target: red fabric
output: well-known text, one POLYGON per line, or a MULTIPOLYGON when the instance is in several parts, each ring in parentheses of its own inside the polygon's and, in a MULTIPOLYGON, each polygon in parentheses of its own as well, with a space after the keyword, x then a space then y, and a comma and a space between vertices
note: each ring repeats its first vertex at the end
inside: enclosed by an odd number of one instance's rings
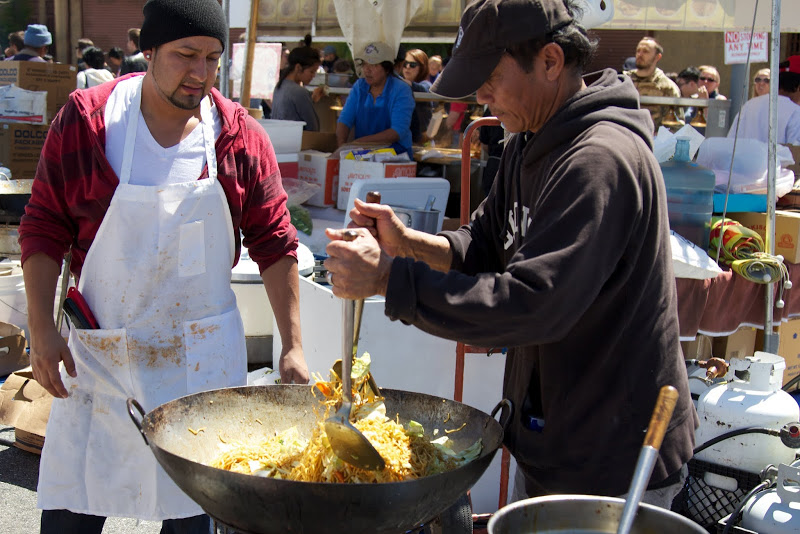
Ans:
MULTIPOLYGON (((682 338, 693 338, 699 333, 714 336, 727 335, 734 332, 741 326, 755 326, 763 329, 765 321, 765 285, 749 282, 729 269, 712 279, 700 280, 677 278, 676 282, 678 293, 678 301, 680 332, 682 338)), ((785 303, 783 308, 773 307, 773 322, 800 316, 800 264, 787 264, 794 289, 784 290, 783 297, 785 303)), ((778 289, 780 284, 776 283, 774 287, 775 303, 778 299, 778 289)))
POLYGON ((453 126, 453 131, 460 131, 464 118, 465 113, 468 109, 468 105, 466 103, 454 102, 450 104, 450 113, 459 113, 460 116, 453 126))
MULTIPOLYGON (((78 277, 87 252, 103 219, 119 181, 104 154, 105 141, 104 110, 106 100, 117 83, 138 73, 89 89, 73 92, 69 100, 53 121, 43 148, 32 189, 32 194, 19 228, 23 265, 27 258, 36 253, 45 253, 60 264, 65 253, 72 247, 71 271, 78 277)), ((218 165, 218 178, 229 203, 236 240, 235 264, 238 260, 241 247, 239 229, 243 231, 245 246, 262 271, 284 256, 296 257, 297 239, 296 230, 291 224, 280 174, 272 145, 263 129, 242 107, 225 98, 213 88, 212 95, 222 121, 222 131, 216 142, 218 165)), ((198 179, 209 176, 206 167, 198 179)))

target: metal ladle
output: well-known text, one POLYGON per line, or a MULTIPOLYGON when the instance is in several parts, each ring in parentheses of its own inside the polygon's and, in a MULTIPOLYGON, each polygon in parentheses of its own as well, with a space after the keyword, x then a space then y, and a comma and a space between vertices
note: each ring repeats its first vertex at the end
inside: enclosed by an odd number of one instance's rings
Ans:
MULTIPOLYGON (((340 376, 342 381, 342 403, 336 413, 325 421, 324 426, 331 447, 336 455, 342 460, 356 467, 366 470, 383 470, 385 466, 385 461, 369 441, 350 421, 350 417, 352 406, 352 389, 351 378, 355 331, 354 327, 356 306, 356 302, 345 298, 342 303, 343 319, 343 332, 342 371, 340 376)), ((355 239, 359 235, 355 232, 345 232, 344 239, 348 241, 355 239)), ((363 299, 360 307, 363 311, 363 299)))

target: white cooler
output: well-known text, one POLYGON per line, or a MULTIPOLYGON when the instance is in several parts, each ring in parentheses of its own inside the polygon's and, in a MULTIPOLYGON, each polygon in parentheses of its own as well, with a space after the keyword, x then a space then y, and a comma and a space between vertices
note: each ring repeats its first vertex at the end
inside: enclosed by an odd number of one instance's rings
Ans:
MULTIPOLYGON (((247 250, 243 245, 239 262, 232 270, 231 285, 237 300, 237 305, 243 320, 249 364, 272 364, 273 312, 256 263, 250 257, 247 250)), ((305 245, 298 244, 298 266, 301 276, 307 276, 312 273, 314 264, 313 255, 305 245)))

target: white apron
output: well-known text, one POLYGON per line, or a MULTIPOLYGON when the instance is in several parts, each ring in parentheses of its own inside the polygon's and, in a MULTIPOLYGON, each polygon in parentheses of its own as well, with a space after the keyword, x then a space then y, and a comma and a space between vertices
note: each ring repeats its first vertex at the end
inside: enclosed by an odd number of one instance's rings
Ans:
POLYGON ((69 346, 76 363, 77 379, 61 374, 70 397, 53 401, 40 467, 38 506, 43 509, 66 509, 79 513, 153 520, 185 518, 199 514, 203 511, 176 486, 160 466, 127 414, 126 399, 133 396, 147 412, 168 401, 193 392, 246 384, 246 355, 244 331, 230 282, 235 247, 230 209, 218 180, 211 113, 207 99, 202 100, 201 121, 209 173, 208 179, 158 186, 129 185, 141 99, 140 87, 131 103, 119 184, 83 266, 79 287, 102 329, 70 331, 69 346))

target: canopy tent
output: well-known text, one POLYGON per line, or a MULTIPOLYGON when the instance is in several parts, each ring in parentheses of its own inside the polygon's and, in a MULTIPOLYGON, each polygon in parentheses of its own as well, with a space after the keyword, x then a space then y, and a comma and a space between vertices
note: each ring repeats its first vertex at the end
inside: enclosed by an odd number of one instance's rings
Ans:
MULTIPOLYGON (((299 40, 308 32, 318 41, 346 41, 351 49, 372 40, 382 40, 395 47, 402 41, 425 42, 452 42, 467 0, 254 0, 258 15, 253 21, 250 0, 222 0, 227 11, 247 13, 248 42, 255 43, 255 34, 280 41, 299 40)), ((773 72, 778 71, 781 32, 800 32, 800 2, 794 0, 782 4, 781 0, 615 0, 609 5, 608 0, 577 0, 588 9, 589 27, 601 24, 603 29, 624 29, 702 31, 746 30, 769 31, 771 36, 770 67, 773 72)), ((777 105, 777 84, 770 84, 770 117, 767 237, 767 251, 774 254, 775 188, 777 105)), ((765 351, 776 352, 779 337, 772 330, 773 288, 771 283, 765 286, 765 351)), ((226 65, 223 65, 223 79, 227 78, 226 65)), ((232 28, 237 23, 230 18, 232 28)))
MULTIPOLYGON (((740 29, 751 29, 756 0, 614 0, 615 12, 613 19, 602 27, 605 29, 627 29, 705 31, 718 31, 740 29)), ((800 2, 783 2, 780 14, 780 32, 800 32, 800 2)), ((759 0, 755 29, 759 31, 772 31, 772 5, 770 0, 759 0)))
MULTIPOLYGON (((259 0, 257 31, 259 35, 282 41, 300 41, 305 34, 310 33, 315 41, 334 42, 346 41, 344 29, 351 25, 355 11, 372 17, 373 27, 402 24, 406 31, 401 31, 404 39, 414 38, 421 42, 451 42, 465 5, 463 0, 278 0, 259 0)), ((247 27, 250 17, 250 0, 230 0, 230 27, 247 27)))
MULTIPOLYGON (((602 29, 619 29, 713 31, 750 28, 756 0, 614 0, 610 3, 614 18, 602 25, 602 29)), ((345 41, 337 16, 337 5, 349 0, 259 0, 258 34, 279 37, 281 41, 298 40, 310 32, 318 41, 345 41)), ((403 40, 442 42, 451 42, 467 0, 418 0, 403 34, 403 40)), ((800 32, 800 2, 783 2, 780 14, 780 27, 782 32, 800 32)), ((250 0, 230 0, 230 15, 231 27, 247 27, 250 16, 250 0)), ((771 30, 771 1, 760 0, 755 29, 763 31, 771 30)), ((578 0, 593 10, 607 3, 596 0, 578 0)), ((392 0, 379 3, 406 4, 403 0, 392 0)))

